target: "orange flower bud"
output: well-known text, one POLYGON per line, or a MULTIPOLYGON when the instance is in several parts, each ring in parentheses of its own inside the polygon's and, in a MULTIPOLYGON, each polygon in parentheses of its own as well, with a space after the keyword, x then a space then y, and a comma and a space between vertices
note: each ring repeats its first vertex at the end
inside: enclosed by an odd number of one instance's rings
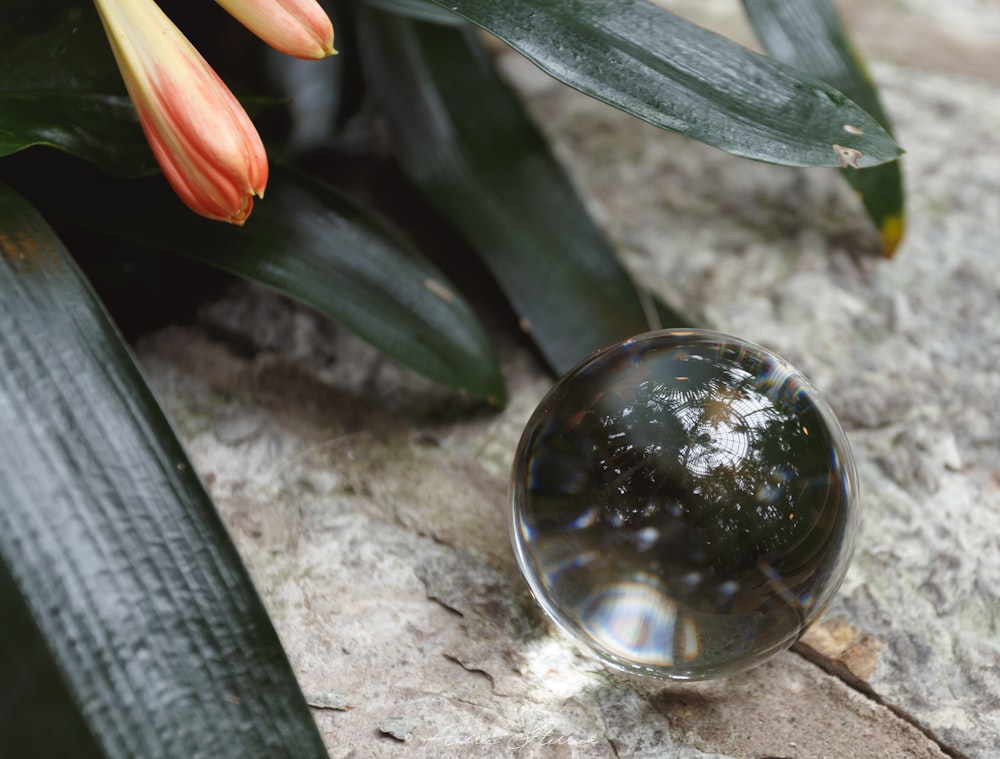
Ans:
POLYGON ((188 208, 203 216, 242 225, 252 210, 254 194, 262 198, 268 175, 267 158, 261 139, 244 109, 200 54, 152 0, 95 0, 118 66, 150 146, 169 183, 188 208))
POLYGON ((298 58, 319 59, 336 53, 333 47, 334 31, 329 17, 315 0, 216 0, 219 4, 251 31, 276 50, 298 58))

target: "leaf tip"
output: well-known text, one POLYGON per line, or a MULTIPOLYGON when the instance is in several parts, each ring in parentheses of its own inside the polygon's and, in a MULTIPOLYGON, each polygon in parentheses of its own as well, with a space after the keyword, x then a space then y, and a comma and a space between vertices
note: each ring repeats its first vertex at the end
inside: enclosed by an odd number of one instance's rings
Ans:
POLYGON ((901 213, 888 216, 883 220, 880 226, 880 235, 882 243, 882 248, 883 256, 887 259, 891 259, 894 255, 903 237, 905 230, 905 220, 901 213))

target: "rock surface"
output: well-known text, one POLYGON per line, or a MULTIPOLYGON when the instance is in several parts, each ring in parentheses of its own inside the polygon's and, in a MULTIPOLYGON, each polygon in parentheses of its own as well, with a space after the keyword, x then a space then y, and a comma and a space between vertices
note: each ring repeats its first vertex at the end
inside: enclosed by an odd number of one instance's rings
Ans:
MULTIPOLYGON (((790 170, 749 163, 645 126, 546 80, 511 55, 502 61, 635 276, 676 306, 713 326, 768 345, 811 376, 843 419, 858 460, 864 511, 855 563, 834 603, 795 648, 754 671, 716 683, 668 684, 626 678, 579 654, 544 622, 517 573, 507 538, 507 470, 521 427, 551 382, 528 349, 498 336, 512 400, 504 413, 488 413, 399 369, 315 314, 263 291, 243 286, 204 310, 199 327, 165 329, 139 344, 140 357, 240 548, 271 613, 333 757, 429 756, 632 757, 989 757, 1000 742, 1000 370, 1000 68, 975 68, 987 46, 1000 51, 1000 9, 969 3, 908 2, 844 5, 906 148, 909 232, 893 261, 877 259, 858 204, 834 172, 790 170), (925 38, 889 39, 877 32, 889 23, 925 38), (237 334, 253 351, 236 352, 215 335, 237 334), (950 45, 962 53, 943 61, 939 50, 950 45)), ((746 34, 734 2, 666 3, 689 17, 739 37, 746 34)))

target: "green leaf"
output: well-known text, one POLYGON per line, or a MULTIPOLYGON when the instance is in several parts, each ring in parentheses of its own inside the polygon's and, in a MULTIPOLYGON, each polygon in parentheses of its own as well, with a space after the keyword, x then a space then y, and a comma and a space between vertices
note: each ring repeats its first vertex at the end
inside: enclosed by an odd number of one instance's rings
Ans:
POLYGON ((180 204, 160 177, 124 181, 108 179, 93 171, 72 173, 68 188, 66 179, 58 186, 22 175, 17 182, 42 209, 58 218, 97 232, 191 258, 264 285, 315 308, 351 330, 396 361, 440 383, 501 406, 506 402, 505 388, 493 347, 473 312, 454 285, 420 253, 376 219, 327 185, 278 169, 273 169, 265 200, 259 201, 245 227, 240 228, 197 217, 180 204))
POLYGON ((96 163, 109 172, 122 175, 140 175, 156 170, 155 163, 126 94, 95 10, 91 4, 55 8, 50 15, 41 18, 14 15, 15 23, 5 15, 6 33, 0 36, 0 157, 37 145, 54 147, 96 163))
POLYGON ((897 158, 902 152, 875 120, 831 86, 684 20, 644 0, 597 2, 590 0, 431 0, 496 35, 557 79, 659 127, 675 131, 740 156, 778 164, 800 166, 838 166, 834 144, 861 151, 860 165, 873 165, 897 158), (842 128, 845 123, 861 128, 865 135, 847 135, 842 128))
MULTIPOLYGON (((17 13, 6 13, 0 32, 0 158, 38 145, 54 148, 94 163, 107 172, 119 176, 143 176, 159 171, 128 97, 93 3, 74 0, 52 0, 52 5, 38 3, 17 13)), ((251 116, 284 102, 279 99, 243 94, 239 100, 251 116)))
MULTIPOLYGON (((827 0, 743 0, 751 22, 764 47, 773 57, 827 82, 850 97, 869 112, 887 131, 891 131, 891 124, 881 104, 876 88, 861 59, 854 48, 834 6, 827 0)), ((845 178, 860 195, 867 211, 880 232, 884 255, 891 258, 903 235, 905 226, 904 195, 899 162, 860 171, 845 169, 845 178)))
POLYGON ((449 10, 436 6, 425 0, 366 0, 367 4, 374 8, 417 20, 454 26, 467 23, 463 19, 457 16, 449 10))
POLYGON ((552 367, 562 374, 594 350, 650 328, 635 289, 606 239, 591 219, 562 170, 512 94, 497 77, 489 57, 471 32, 424 24, 359 8, 360 34, 367 72, 392 125, 397 153, 406 171, 429 199, 474 246, 552 367))
POLYGON ((1 610, 0 647, 8 671, 26 638, 51 659, 46 676, 60 693, 33 692, 39 701, 26 710, 74 707, 76 717, 35 715, 42 727, 35 735, 7 722, 15 716, 0 712, 0 734, 17 736, 31 745, 4 743, 5 756, 49 756, 69 739, 60 727, 44 728, 70 724, 70 737, 84 722, 90 738, 67 755, 261 757, 325 757, 322 742, 272 625, 226 530, 129 353, 70 257, 37 212, 6 186, 0 185, 0 420, 6 446, 0 464, 3 497, 0 514, 0 597, 8 606, 1 610))

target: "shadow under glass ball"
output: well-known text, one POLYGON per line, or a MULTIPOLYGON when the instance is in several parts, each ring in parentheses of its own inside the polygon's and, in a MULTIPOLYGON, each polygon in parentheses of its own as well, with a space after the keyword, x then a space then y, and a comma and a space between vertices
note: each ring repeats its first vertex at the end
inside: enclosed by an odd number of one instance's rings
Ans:
POLYGON ((804 376, 768 350, 738 338, 702 330, 667 330, 649 333, 597 352, 558 382, 533 413, 520 440, 512 475, 512 538, 520 568, 544 611, 566 632, 611 665, 630 672, 684 680, 728 675, 753 667, 790 646, 827 603, 844 578, 852 554, 858 519, 856 474, 847 440, 830 408, 804 376))

